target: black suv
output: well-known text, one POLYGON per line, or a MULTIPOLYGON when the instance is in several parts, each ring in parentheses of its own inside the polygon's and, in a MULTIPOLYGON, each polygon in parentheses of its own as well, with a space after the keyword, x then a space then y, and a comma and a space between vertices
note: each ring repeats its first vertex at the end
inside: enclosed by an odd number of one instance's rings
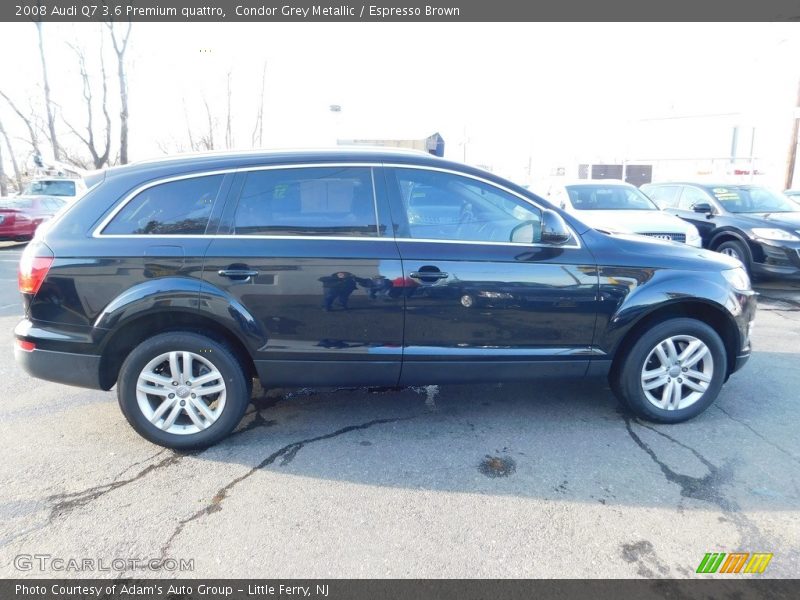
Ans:
POLYGON ((641 189, 662 209, 695 225, 701 236, 703 247, 720 252, 741 261, 752 276, 800 276, 800 207, 785 196, 760 186, 729 184, 659 183, 642 185, 641 189))
POLYGON ((25 250, 18 277, 26 314, 15 330, 17 360, 32 376, 106 391, 116 384, 120 408, 138 433, 157 444, 177 448, 202 447, 218 441, 238 424, 249 401, 254 377, 264 386, 397 385, 506 381, 548 376, 609 376, 615 392, 639 415, 660 422, 680 422, 700 413, 713 402, 726 378, 744 364, 750 353, 749 331, 757 305, 744 268, 728 257, 679 244, 597 232, 523 188, 484 171, 419 153, 364 150, 233 154, 181 157, 112 169, 78 202, 51 222, 25 250))

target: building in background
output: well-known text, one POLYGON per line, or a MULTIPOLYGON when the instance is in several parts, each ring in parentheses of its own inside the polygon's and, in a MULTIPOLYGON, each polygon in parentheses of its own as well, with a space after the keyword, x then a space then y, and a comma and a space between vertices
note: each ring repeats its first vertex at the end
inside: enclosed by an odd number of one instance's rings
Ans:
POLYGON ((436 156, 444 157, 445 141, 438 132, 426 137, 418 138, 399 138, 369 139, 364 138, 360 139, 337 139, 337 145, 342 146, 372 146, 413 149, 424 151, 436 156))

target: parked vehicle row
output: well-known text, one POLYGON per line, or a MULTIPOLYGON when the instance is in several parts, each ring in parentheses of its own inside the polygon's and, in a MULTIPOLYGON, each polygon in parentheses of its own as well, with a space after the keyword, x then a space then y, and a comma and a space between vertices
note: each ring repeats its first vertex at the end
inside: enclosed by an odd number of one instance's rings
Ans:
POLYGON ((641 189, 648 195, 666 212, 677 216, 696 227, 700 233, 704 247, 730 256, 742 262, 753 276, 800 276, 800 207, 785 196, 760 186, 751 185, 676 183, 644 184, 641 189))
POLYGON ((573 213, 594 228, 609 231, 634 233, 662 240, 684 243, 696 247, 701 247, 701 239, 697 229, 685 221, 662 211, 654 202, 633 185, 621 181, 611 180, 578 180, 552 187, 547 197, 561 208, 573 213))
POLYGON ((341 151, 203 155, 130 165, 109 171, 80 201, 61 211, 25 250, 18 275, 26 314, 15 330, 17 360, 33 377, 106 390, 116 385, 120 408, 137 433, 158 444, 176 448, 206 447, 228 434, 244 415, 254 377, 265 387, 321 385, 407 385, 525 380, 542 376, 607 376, 616 394, 640 417, 671 424, 694 417, 712 404, 724 382, 748 360, 756 300, 743 266, 733 258, 691 246, 588 227, 577 212, 564 211, 522 187, 484 171, 423 154, 405 152, 341 151))

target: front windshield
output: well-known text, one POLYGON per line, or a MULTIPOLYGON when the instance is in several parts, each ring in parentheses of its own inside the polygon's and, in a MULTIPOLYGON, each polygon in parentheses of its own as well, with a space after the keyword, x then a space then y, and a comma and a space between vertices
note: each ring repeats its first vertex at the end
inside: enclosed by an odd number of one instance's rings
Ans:
POLYGON ((713 195, 726 211, 733 213, 771 213, 794 212, 798 211, 798 206, 787 198, 766 188, 754 186, 731 186, 729 187, 716 187, 711 190, 713 195))
POLYGON ((572 206, 577 210, 639 210, 658 211, 658 207, 646 196, 636 188, 622 185, 609 185, 597 184, 595 185, 581 185, 567 186, 567 190, 572 206))
POLYGON ((28 184, 23 193, 27 195, 71 196, 75 196, 75 182, 66 180, 42 180, 40 181, 33 181, 28 184))

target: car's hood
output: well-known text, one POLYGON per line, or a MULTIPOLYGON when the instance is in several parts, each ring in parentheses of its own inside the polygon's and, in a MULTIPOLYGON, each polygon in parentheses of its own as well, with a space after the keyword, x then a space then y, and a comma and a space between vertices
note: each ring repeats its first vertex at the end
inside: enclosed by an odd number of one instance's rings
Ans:
POLYGON ((693 226, 679 218, 664 212, 655 210, 582 210, 575 212, 576 216, 588 225, 596 229, 615 232, 644 233, 680 233, 687 234, 693 230, 693 226))
POLYGON ((800 228, 800 211, 796 212, 755 213, 736 213, 735 216, 752 224, 753 227, 760 227, 769 226, 770 224, 787 226, 794 229, 800 228))
POLYGON ((666 242, 638 235, 619 233, 608 236, 615 241, 618 249, 639 259, 644 266, 653 258, 668 259, 672 267, 681 268, 696 268, 700 270, 732 269, 742 264, 737 260, 717 252, 682 244, 666 242))

